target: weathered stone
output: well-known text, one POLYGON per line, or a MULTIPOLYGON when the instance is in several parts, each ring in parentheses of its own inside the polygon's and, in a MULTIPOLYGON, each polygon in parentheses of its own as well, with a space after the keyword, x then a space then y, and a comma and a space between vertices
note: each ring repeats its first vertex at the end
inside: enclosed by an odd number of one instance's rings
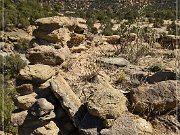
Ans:
POLYGON ((50 46, 38 46, 36 47, 28 50, 28 51, 26 55, 27 59, 33 64, 38 64, 53 65, 57 65, 61 64, 69 57, 70 53, 70 51, 68 47, 65 47, 60 49, 56 49, 50 46))
POLYGON ((70 49, 72 53, 82 53, 80 52, 85 51, 89 48, 85 47, 87 46, 81 45, 77 47, 73 47, 70 49))
POLYGON ((14 102, 15 106, 16 106, 22 109, 26 110, 30 108, 36 101, 36 98, 37 94, 36 93, 32 93, 32 94, 22 96, 18 96, 15 100, 14 98, 14 102))
POLYGON ((167 111, 174 108, 180 101, 180 88, 179 81, 163 81, 158 83, 149 85, 150 84, 147 84, 143 86, 139 86, 138 88, 134 89, 132 93, 131 94, 131 99, 133 103, 134 107, 134 111, 142 113, 148 111, 162 112, 167 111))
POLYGON ((106 64, 113 65, 117 66, 124 67, 129 65, 129 61, 128 61, 125 59, 120 57, 118 58, 100 58, 98 61, 106 64))
POLYGON ((64 78, 59 74, 57 76, 53 77, 52 76, 51 84, 51 88, 55 95, 58 99, 62 106, 67 112, 71 118, 75 121, 75 116, 81 105, 81 101, 80 100, 72 90, 64 78))
POLYGON ((139 134, 148 135, 152 135, 153 133, 153 129, 151 123, 147 122, 146 120, 139 117, 131 114, 129 113, 122 113, 124 114, 120 114, 122 115, 116 119, 113 125, 110 129, 105 129, 101 130, 101 135, 141 135, 139 134))
POLYGON ((79 34, 71 34, 71 38, 70 41, 67 42, 68 47, 72 48, 73 46, 77 46, 81 44, 85 39, 85 35, 79 34))
POLYGON ((21 126, 24 122, 28 114, 27 110, 25 111, 18 112, 16 113, 12 113, 11 118, 11 122, 13 125, 14 126, 21 126))
POLYGON ((58 135, 60 131, 56 124, 52 121, 50 121, 50 122, 42 127, 37 128, 32 134, 33 135, 58 135))
POLYGON ((87 106, 88 110, 91 115, 101 117, 99 118, 109 119, 113 119, 118 117, 122 112, 127 111, 126 102, 127 100, 125 96, 119 91, 113 88, 109 83, 109 86, 107 81, 105 85, 105 83, 101 81, 101 84, 94 88, 97 90, 95 91, 88 101, 87 106))
POLYGON ((33 85, 31 84, 22 84, 21 86, 17 86, 16 89, 16 91, 22 95, 25 95, 30 94, 34 92, 33 89, 33 85))
POLYGON ((54 110, 54 105, 53 105, 44 98, 39 98, 41 99, 37 99, 37 100, 30 109, 30 113, 34 116, 41 117, 39 116, 43 116, 49 113, 54 110))
POLYGON ((33 35, 37 38, 45 40, 49 42, 55 43, 59 42, 63 44, 63 45, 67 43, 66 42, 70 40, 70 32, 67 28, 51 29, 47 29, 39 27, 38 29, 34 30, 33 35))
POLYGON ((51 67, 47 65, 35 64, 37 65, 29 65, 24 68, 20 70, 19 77, 19 79, 31 81, 37 83, 42 83, 49 79, 50 78, 54 75, 55 75, 55 70, 51 67))

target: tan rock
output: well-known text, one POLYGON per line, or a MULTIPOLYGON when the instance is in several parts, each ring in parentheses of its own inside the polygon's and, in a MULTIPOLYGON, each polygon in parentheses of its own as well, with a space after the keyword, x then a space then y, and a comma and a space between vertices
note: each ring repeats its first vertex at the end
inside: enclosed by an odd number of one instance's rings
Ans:
POLYGON ((88 101, 87 106, 88 110, 91 115, 101 117, 99 118, 109 119, 113 119, 118 117, 122 112, 127 111, 126 102, 127 100, 125 96, 119 91, 113 88, 109 83, 109 86, 107 81, 106 84, 104 82, 102 83, 96 87, 95 86, 96 91, 93 94, 88 101))
POLYGON ((75 33, 71 34, 71 38, 70 41, 67 42, 68 47, 70 47, 71 49, 71 47, 80 45, 85 39, 85 35, 81 34, 73 34, 75 33))
POLYGON ((73 120, 75 121, 74 119, 75 115, 79 109, 80 105, 81 107, 81 102, 80 100, 72 90, 64 78, 59 74, 57 76, 53 77, 52 76, 51 84, 51 88, 55 95, 58 99, 62 106, 73 120))
POLYGON ((33 133, 33 135, 38 135, 36 134, 41 135, 58 135, 59 131, 60 131, 56 124, 52 121, 50 121, 50 122, 42 127, 37 128, 33 133))
POLYGON ((33 93, 28 95, 22 96, 18 96, 14 101, 15 106, 16 106, 24 110, 30 109, 29 108, 36 102, 36 98, 37 94, 35 93, 33 93))
POLYGON ((26 55, 27 59, 33 64, 38 64, 53 65, 57 65, 61 64, 69 57, 70 53, 70 51, 68 47, 65 47, 60 49, 56 49, 50 46, 38 46, 36 47, 28 50, 28 51, 26 55))
POLYGON ((61 28, 53 30, 49 29, 48 30, 46 29, 39 28, 35 30, 34 29, 33 35, 37 38, 45 40, 49 42, 57 43, 58 42, 62 43, 63 45, 67 43, 66 42, 70 40, 70 31, 66 28, 61 28))
POLYGON ((75 47, 73 47, 70 49, 72 53, 79 53, 88 49, 86 46, 82 45, 75 47))
POLYGON ((11 123, 15 126, 21 126, 24 122, 28 114, 27 109, 26 111, 22 111, 17 113, 12 113, 11 118, 11 123))
POLYGON ((23 80, 27 80, 32 81, 38 83, 42 83, 44 82, 50 78, 54 75, 55 75, 55 70, 51 67, 47 65, 37 64, 35 65, 29 65, 24 68, 20 70, 19 77, 19 78, 23 80))

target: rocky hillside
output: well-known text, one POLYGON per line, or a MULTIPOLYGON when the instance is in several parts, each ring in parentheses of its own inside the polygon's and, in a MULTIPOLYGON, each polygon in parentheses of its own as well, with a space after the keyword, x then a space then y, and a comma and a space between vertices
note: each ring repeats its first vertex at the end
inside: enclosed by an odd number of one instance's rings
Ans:
MULTIPOLYGON (((23 58, 27 60, 27 66, 20 70, 19 74, 16 80, 16 90, 18 94, 12 98, 16 107, 11 117, 11 121, 13 125, 18 127, 18 134, 21 135, 137 135, 141 134, 146 135, 176 135, 180 134, 179 108, 180 96, 180 80, 178 64, 180 60, 179 46, 180 40, 179 36, 170 35, 162 36, 158 32, 153 41, 150 35, 143 36, 133 33, 128 34, 126 38, 118 35, 108 36, 89 33, 87 30, 86 19, 61 16, 55 17, 43 18, 36 20, 35 25, 29 30, 33 35, 28 48, 23 58)), ((17 39, 11 38, 10 44, 15 44, 17 39)), ((13 36, 6 36, 8 38, 13 36)))

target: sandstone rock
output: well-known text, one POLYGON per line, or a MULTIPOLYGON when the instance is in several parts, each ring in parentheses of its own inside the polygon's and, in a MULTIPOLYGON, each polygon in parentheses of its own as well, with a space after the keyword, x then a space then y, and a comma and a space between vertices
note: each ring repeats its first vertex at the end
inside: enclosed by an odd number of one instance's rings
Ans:
POLYGON ((16 113, 12 113, 11 118, 11 122, 13 125, 14 126, 21 126, 24 122, 28 114, 27 110, 25 111, 18 112, 16 113))
POLYGON ((43 116, 49 113, 54 110, 54 105, 53 105, 44 98, 39 98, 41 99, 37 99, 37 100, 30 109, 30 113, 34 116, 41 117, 39 116, 43 116))
POLYGON ((0 135, 13 135, 11 133, 3 132, 5 131, 0 131, 0 135))
POLYGON ((71 49, 71 47, 80 45, 85 39, 85 35, 79 34, 71 34, 71 38, 70 41, 67 42, 68 47, 70 47, 71 49))
POLYGON ((33 133, 33 135, 58 135, 59 131, 60 131, 56 124, 52 121, 50 121, 50 122, 42 127, 37 128, 33 133))
POLYGON ((108 87, 107 83, 105 86, 103 82, 102 84, 98 86, 95 88, 96 90, 93 94, 88 101, 87 106, 88 110, 91 115, 101 117, 99 118, 109 119, 113 119, 118 117, 122 112, 127 111, 126 102, 127 100, 125 96, 119 91, 115 89, 109 85, 108 87))
POLYGON ((87 46, 81 45, 77 47, 73 47, 70 49, 72 53, 79 53, 88 49, 85 47, 87 46))
POLYGON ((31 84, 22 84, 21 86, 17 86, 16 89, 16 91, 22 95, 25 95, 30 94, 34 92, 33 89, 33 85, 31 84))
POLYGON ((70 27, 74 25, 74 23, 75 23, 73 19, 75 18, 69 17, 65 17, 55 16, 53 17, 49 17, 37 19, 35 22, 37 26, 48 25, 52 26, 53 28, 53 26, 60 27, 64 26, 65 27, 70 27))
POLYGON ((98 61, 106 64, 113 65, 121 67, 124 67, 129 65, 129 61, 128 61, 125 59, 120 57, 118 58, 100 58, 98 61))
POLYGON ((29 65, 24 68, 20 70, 19 77, 19 79, 25 80, 32 81, 36 83, 42 83, 49 79, 50 78, 54 75, 55 75, 55 70, 51 67, 47 65, 35 64, 37 65, 29 65))
POLYGON ((80 100, 72 90, 68 84, 63 77, 59 74, 57 76, 53 77, 52 76, 51 84, 51 88, 54 93, 58 99, 62 106, 67 112, 71 118, 75 121, 75 116, 81 105, 81 101, 80 100))
POLYGON ((48 29, 38 28, 39 29, 34 30, 33 35, 37 38, 45 40, 49 42, 55 43, 59 42, 63 44, 63 45, 67 43, 66 42, 70 40, 70 31, 66 28, 61 28, 53 30, 52 29, 48 29))
POLYGON ((122 115, 116 119, 113 125, 110 129, 105 129, 101 130, 101 135, 141 135, 139 134, 148 135, 152 135, 153 133, 153 129, 151 123, 147 122, 146 120, 139 117, 131 114, 129 113, 122 113, 124 114, 120 114, 122 115))
POLYGON ((167 111, 174 108, 179 103, 180 99, 179 97, 180 97, 179 81, 163 81, 155 84, 150 84, 152 85, 147 84, 144 86, 139 86, 138 88, 134 89, 132 93, 131 94, 131 98, 134 105, 133 109, 137 112, 144 113, 142 112, 151 111, 162 112, 167 111))
POLYGON ((106 40, 104 40, 110 44, 119 44, 120 42, 120 36, 118 35, 114 35, 112 36, 105 36, 105 37, 106 40))
POLYGON ((34 98, 38 95, 36 93, 32 93, 32 94, 22 96, 18 96, 15 100, 14 98, 14 102, 15 106, 16 106, 22 109, 26 110, 30 108, 36 101, 36 98, 34 98))
POLYGON ((36 47, 28 50, 28 51, 26 55, 26 56, 31 63, 34 64, 38 64, 53 65, 57 65, 61 64, 69 57, 70 53, 70 52, 69 48, 65 47, 60 49, 56 49, 50 46, 38 46, 36 47))

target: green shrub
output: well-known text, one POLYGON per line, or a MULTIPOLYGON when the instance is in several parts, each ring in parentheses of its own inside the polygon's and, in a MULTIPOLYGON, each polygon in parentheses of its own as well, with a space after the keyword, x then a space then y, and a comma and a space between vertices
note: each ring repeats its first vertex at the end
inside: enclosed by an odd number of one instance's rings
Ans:
MULTIPOLYGON (((13 88, 6 88, 7 84, 4 84, 4 89, 2 88, 3 86, 2 80, 1 78, 0 85, 0 106, 1 104, 0 111, 1 109, 0 114, 0 118, 1 120, 3 119, 4 121, 0 121, 0 130, 2 130, 4 128, 5 132, 11 133, 13 134, 17 134, 17 128, 12 126, 11 121, 11 116, 12 112, 14 109, 14 105, 10 95, 14 95, 15 93, 15 89, 13 88), (3 125, 4 127, 2 127, 3 125)), ((0 77, 2 78, 2 76, 0 73, 0 77)), ((5 80, 7 82, 8 80, 9 79, 5 80)))
POLYGON ((169 34, 174 35, 176 35, 176 31, 178 36, 179 34, 180 36, 180 26, 178 25, 174 22, 171 23, 173 24, 170 24, 167 28, 167 29, 169 33, 169 34))
POLYGON ((7 56, 3 58, 4 57, 0 56, 0 59, 1 63, 0 61, 1 74, 3 71, 3 67, 5 71, 5 75, 10 77, 11 78, 15 78, 18 74, 20 70, 21 69, 26 66, 26 62, 25 62, 21 59, 20 55, 16 55, 14 56, 7 56), (2 63, 3 62, 5 63, 2 63))
POLYGON ((25 53, 27 50, 27 49, 31 48, 30 47, 29 43, 30 41, 26 39, 20 39, 22 40, 18 40, 17 44, 14 45, 14 49, 19 52, 21 53, 25 53))

